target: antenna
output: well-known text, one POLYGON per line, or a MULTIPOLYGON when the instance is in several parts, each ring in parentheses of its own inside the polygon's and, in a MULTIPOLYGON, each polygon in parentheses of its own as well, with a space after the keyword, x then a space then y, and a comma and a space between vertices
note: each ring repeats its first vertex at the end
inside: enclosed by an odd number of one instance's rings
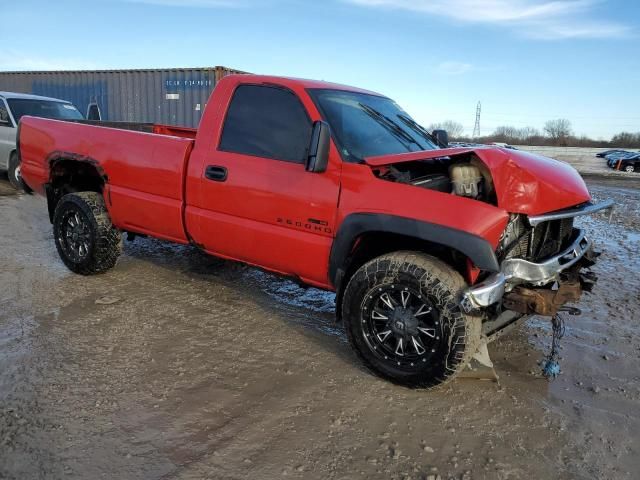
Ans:
POLYGON ((477 105, 476 116, 476 118, 472 137, 475 138, 480 137, 481 133, 480 129, 481 107, 481 102, 479 101, 477 105))

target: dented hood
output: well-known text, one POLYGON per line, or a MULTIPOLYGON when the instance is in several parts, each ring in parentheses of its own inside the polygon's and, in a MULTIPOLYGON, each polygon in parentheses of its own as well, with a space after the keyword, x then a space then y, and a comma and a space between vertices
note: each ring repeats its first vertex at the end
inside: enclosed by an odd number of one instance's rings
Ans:
POLYGON ((576 170, 566 163, 545 157, 518 150, 498 148, 453 148, 447 149, 424 151, 365 158, 365 163, 373 167, 377 167, 405 162, 449 157, 453 159, 457 157, 470 157, 474 155, 487 166, 491 173, 496 191, 498 206, 509 212, 536 215, 566 208, 590 201, 591 197, 583 180, 576 170))

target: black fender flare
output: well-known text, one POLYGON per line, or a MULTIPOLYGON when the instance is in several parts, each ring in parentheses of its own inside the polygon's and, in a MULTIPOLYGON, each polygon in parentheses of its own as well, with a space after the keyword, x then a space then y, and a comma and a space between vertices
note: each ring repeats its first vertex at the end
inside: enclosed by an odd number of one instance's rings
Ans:
POLYGON ((375 232, 399 234, 438 244, 455 249, 471 260, 475 266, 484 271, 496 272, 500 270, 499 264, 492 245, 482 237, 460 230, 445 226, 408 218, 385 214, 371 213, 355 213, 347 216, 340 226, 332 246, 329 261, 329 279, 336 290, 340 293, 342 282, 346 273, 346 265, 356 239, 365 233, 371 233, 375 232))

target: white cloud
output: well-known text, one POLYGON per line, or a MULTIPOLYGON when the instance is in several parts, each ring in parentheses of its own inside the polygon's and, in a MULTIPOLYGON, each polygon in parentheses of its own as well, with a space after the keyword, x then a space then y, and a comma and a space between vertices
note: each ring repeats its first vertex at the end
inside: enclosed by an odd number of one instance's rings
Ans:
POLYGON ((631 33, 630 27, 617 23, 603 21, 592 21, 588 19, 597 0, 559 0, 551 1, 529 0, 344 0, 350 3, 370 7, 401 9, 443 17, 464 23, 489 24, 505 27, 527 37, 540 39, 595 38, 623 37, 631 33))
POLYGON ((445 75, 461 75, 473 70, 473 65, 467 63, 455 61, 445 61, 436 66, 436 71, 439 73, 445 75))
POLYGON ((165 6, 207 8, 232 8, 243 7, 247 5, 246 0, 122 0, 131 3, 139 3, 163 6, 165 6))
POLYGON ((524 35, 530 38, 546 40, 581 38, 622 38, 633 34, 632 29, 626 26, 618 24, 604 22, 576 21, 575 23, 565 22, 550 22, 540 27, 532 28, 523 32, 524 35))
POLYGON ((47 58, 25 54, 14 50, 0 50, 0 71, 43 71, 66 70, 94 70, 100 68, 97 64, 92 61, 75 58, 63 58, 47 57, 47 58))

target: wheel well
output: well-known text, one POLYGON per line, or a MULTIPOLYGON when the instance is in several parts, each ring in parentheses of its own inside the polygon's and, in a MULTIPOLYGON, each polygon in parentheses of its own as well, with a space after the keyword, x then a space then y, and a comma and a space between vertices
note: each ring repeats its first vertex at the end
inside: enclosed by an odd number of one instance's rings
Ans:
POLYGON ((467 257, 451 247, 410 236, 400 234, 384 232, 367 232, 355 239, 349 256, 343 266, 344 275, 340 282, 336 296, 336 317, 341 320, 341 306, 343 293, 350 278, 362 265, 375 258, 394 251, 409 250, 423 252, 442 260, 465 277, 467 265, 467 257))
POLYGON ((60 199, 66 194, 83 191, 90 191, 102 193, 107 179, 103 172, 93 163, 87 160, 61 158, 50 162, 50 179, 46 188, 50 221, 52 220, 55 209, 60 199))

